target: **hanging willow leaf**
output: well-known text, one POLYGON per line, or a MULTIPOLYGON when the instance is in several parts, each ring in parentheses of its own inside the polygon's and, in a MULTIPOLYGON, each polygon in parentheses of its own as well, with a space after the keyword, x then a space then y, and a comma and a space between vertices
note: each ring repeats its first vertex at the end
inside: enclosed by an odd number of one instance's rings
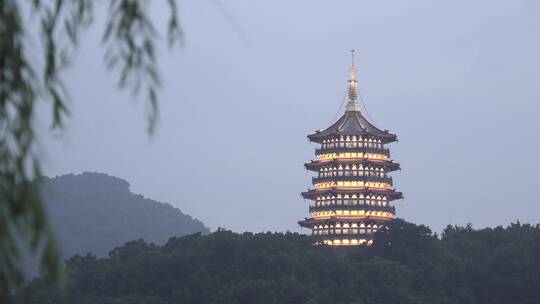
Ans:
MULTIPOLYGON (((10 292, 19 287, 26 281, 20 263, 20 248, 16 240, 22 240, 25 246, 40 255, 42 271, 58 283, 62 282, 61 264, 57 246, 47 220, 40 197, 39 184, 41 173, 39 159, 35 149, 36 136, 34 127, 35 107, 38 102, 45 101, 51 106, 51 128, 62 129, 69 113, 68 100, 68 90, 62 82, 62 73, 70 64, 82 33, 94 23, 94 0, 27 0, 27 4, 20 0, 0 0, 0 299, 0 303, 6 303, 10 292), (28 54, 32 47, 29 33, 33 24, 37 24, 42 41, 43 61, 36 64, 29 59, 28 54), (24 6, 29 6, 32 12, 26 19, 20 18, 24 6)), ((105 60, 107 67, 118 73, 118 84, 120 88, 129 88, 136 95, 142 87, 148 92, 144 96, 148 101, 148 129, 151 134, 157 122, 159 100, 157 90, 160 86, 159 70, 155 52, 158 39, 152 18, 148 14, 150 0, 110 0, 108 7, 110 13, 103 34, 103 43, 106 47, 105 60)), ((181 40, 182 33, 178 22, 176 0, 166 0, 171 13, 167 29, 167 44, 171 47, 181 40)))

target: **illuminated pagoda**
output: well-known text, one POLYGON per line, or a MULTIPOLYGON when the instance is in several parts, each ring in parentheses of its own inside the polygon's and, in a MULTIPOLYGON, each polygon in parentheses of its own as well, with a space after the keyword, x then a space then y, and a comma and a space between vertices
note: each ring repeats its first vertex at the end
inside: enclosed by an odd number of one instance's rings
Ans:
POLYGON ((317 159, 305 164, 306 169, 316 172, 316 176, 312 178, 314 188, 302 193, 303 198, 314 201, 309 207, 310 217, 300 221, 299 225, 310 229, 316 244, 325 244, 335 246, 368 245, 373 243, 372 237, 377 230, 382 229, 392 220, 395 214, 395 208, 391 205, 391 201, 402 198, 402 193, 393 189, 393 182, 388 173, 400 169, 400 165, 391 160, 389 150, 385 145, 397 141, 397 136, 374 126, 363 116, 358 99, 358 93, 353 49, 353 60, 348 83, 348 100, 345 113, 327 129, 308 135, 308 140, 321 145, 314 151, 317 159))

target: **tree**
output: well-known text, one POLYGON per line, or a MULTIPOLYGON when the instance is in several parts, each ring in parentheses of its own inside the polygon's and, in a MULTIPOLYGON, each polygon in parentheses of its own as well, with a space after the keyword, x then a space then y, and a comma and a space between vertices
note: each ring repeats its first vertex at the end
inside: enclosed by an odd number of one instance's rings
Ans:
MULTIPOLYGON (((428 227, 396 220, 388 231, 375 235, 373 246, 347 248, 345 252, 322 246, 313 246, 310 236, 287 233, 246 233, 240 234, 222 230, 206 235, 199 234, 172 238, 163 246, 149 244, 141 240, 127 243, 113 250, 106 259, 89 255, 72 257, 67 263, 66 273, 70 276, 69 284, 62 294, 45 278, 39 278, 31 282, 33 300, 38 303, 152 303, 308 303, 312 304, 411 303, 475 304, 540 303, 540 255, 540 225, 475 230, 459 226, 441 239, 434 237, 428 227)), ((22 299, 20 292, 13 299, 22 299)))
MULTIPOLYGON (((69 113, 66 103, 68 96, 68 89, 62 81, 62 72, 68 67, 81 35, 92 25, 96 2, 92 0, 0 0, 0 253, 0 302, 4 302, 11 290, 20 286, 25 281, 20 265, 20 246, 15 239, 21 239, 31 250, 39 254, 43 271, 54 279, 57 283, 61 281, 61 265, 56 245, 41 203, 39 191, 40 161, 35 148, 34 110, 38 102, 50 102, 53 129, 62 129, 69 113), (43 60, 37 63, 31 60, 29 54, 33 29, 38 29, 42 42, 43 60)), ((149 0, 110 0, 107 9, 109 13, 103 37, 103 43, 106 47, 105 60, 107 67, 118 73, 118 84, 120 89, 129 89, 137 96, 143 91, 148 102, 148 131, 153 132, 158 115, 158 102, 157 91, 161 83, 154 50, 159 42, 153 20, 148 14, 149 0)), ((183 39, 177 16, 176 0, 166 0, 170 13, 167 31, 167 44, 171 49, 183 39)))

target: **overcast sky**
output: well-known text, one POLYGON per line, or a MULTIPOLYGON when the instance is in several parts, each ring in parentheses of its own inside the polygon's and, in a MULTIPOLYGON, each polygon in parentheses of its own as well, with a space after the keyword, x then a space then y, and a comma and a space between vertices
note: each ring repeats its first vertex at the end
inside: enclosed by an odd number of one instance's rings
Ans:
MULTIPOLYGON (((368 117, 377 127, 397 133, 400 142, 390 145, 392 158, 401 164, 403 170, 393 174, 396 188, 404 193, 405 200, 395 202, 398 216, 412 222, 427 224, 437 231, 449 224, 473 223, 475 227, 505 225, 513 221, 540 223, 539 187, 540 151, 539 120, 540 94, 540 1, 262 1, 188 0, 179 2, 181 21, 186 38, 183 49, 170 53, 163 49, 159 54, 165 84, 160 98, 161 117, 157 132, 152 138, 146 136, 145 103, 115 89, 115 77, 104 69, 99 25, 83 39, 75 65, 65 76, 71 91, 71 117, 66 131, 55 135, 43 130, 41 143, 46 174, 50 176, 88 171, 107 173, 130 181, 132 192, 171 204, 200 219, 212 228, 223 227, 238 231, 286 230, 301 231, 296 222, 308 215, 308 204, 299 193, 310 187, 311 175, 302 165, 314 157, 315 145, 308 142, 306 135, 329 125, 340 116, 350 61, 349 49, 356 48, 359 85, 368 117)), ((168 17, 167 6, 154 6, 154 15, 162 21, 168 17)), ((102 21, 106 12, 102 6, 96 21, 102 21)))

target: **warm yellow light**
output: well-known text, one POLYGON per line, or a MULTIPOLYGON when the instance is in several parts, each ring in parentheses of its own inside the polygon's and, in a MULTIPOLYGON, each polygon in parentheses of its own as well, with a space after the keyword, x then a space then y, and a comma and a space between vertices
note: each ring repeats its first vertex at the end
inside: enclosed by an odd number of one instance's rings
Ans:
POLYGON ((367 245, 369 246, 373 244, 373 240, 361 239, 356 239, 344 240, 342 241, 338 239, 334 240, 331 240, 327 239, 320 242, 315 243, 318 244, 323 244, 331 246, 352 246, 367 245))
POLYGON ((385 160, 389 158, 386 155, 374 153, 351 152, 345 152, 343 153, 333 153, 321 154, 317 156, 320 161, 327 161, 335 159, 366 159, 385 160))
MULTIPOLYGON (((369 217, 374 218, 391 219, 394 215, 390 212, 373 211, 367 210, 369 211, 361 210, 336 210, 332 211, 328 211, 312 212, 310 213, 312 217, 317 219, 334 217, 339 218, 339 217, 356 218, 360 219, 369 217)), ((356 223, 354 227, 356 227, 356 223)))
POLYGON ((323 182, 314 184, 315 189, 338 188, 346 189, 351 188, 365 188, 363 187, 382 189, 387 189, 391 188, 391 184, 379 182, 374 182, 368 181, 370 182, 358 181, 339 181, 335 182, 323 182))

